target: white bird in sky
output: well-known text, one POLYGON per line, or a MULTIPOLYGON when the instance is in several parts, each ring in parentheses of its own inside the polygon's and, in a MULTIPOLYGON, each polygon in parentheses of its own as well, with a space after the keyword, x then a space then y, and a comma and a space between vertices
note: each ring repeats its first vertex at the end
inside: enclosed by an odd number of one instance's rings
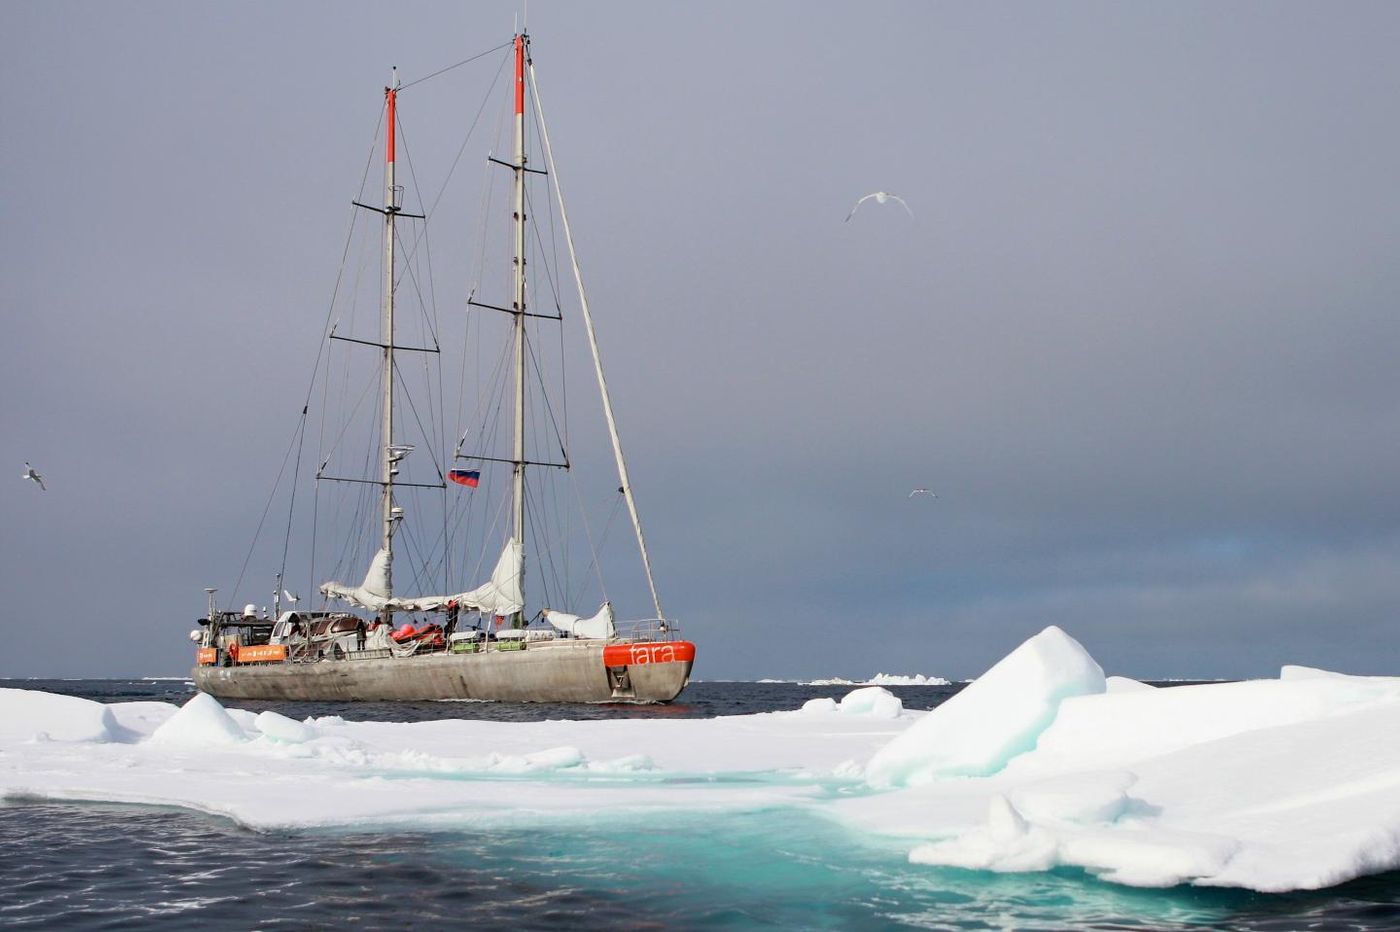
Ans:
POLYGON ((925 494, 936 499, 937 494, 929 489, 920 487, 914 489, 909 493, 908 498, 912 498, 920 494, 925 494))
POLYGON ((896 201, 913 217, 913 213, 905 201, 897 195, 883 191, 877 191, 861 197, 855 204, 843 222, 848 222, 854 215, 862 204, 873 197, 878 204, 882 205, 891 200, 896 201))
POLYGON ((26 469, 22 477, 27 480, 31 480, 38 484, 42 491, 46 491, 46 487, 40 474, 36 472, 30 464, 26 461, 25 465, 26 469))
POLYGON ((296 603, 300 601, 299 595, 292 593, 286 589, 282 589, 283 598, 292 603, 296 603))

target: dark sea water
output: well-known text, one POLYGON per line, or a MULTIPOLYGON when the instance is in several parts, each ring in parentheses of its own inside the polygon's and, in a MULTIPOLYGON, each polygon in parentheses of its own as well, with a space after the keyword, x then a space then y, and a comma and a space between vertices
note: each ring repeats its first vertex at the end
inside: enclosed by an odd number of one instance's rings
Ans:
MULTIPOLYGON (((1140 890, 1102 883, 1078 871, 1009 875, 910 866, 904 848, 860 843, 824 820, 787 811, 726 817, 674 815, 640 824, 610 821, 587 828, 432 832, 333 831, 255 832, 211 816, 162 807, 21 802, 0 805, 0 928, 89 929, 384 929, 469 927, 491 929, 1137 929, 1301 930, 1400 929, 1400 873, 1380 874, 1325 891, 1274 895, 1203 889, 1140 890)), ((810 687, 797 684, 695 683, 673 706, 545 706, 484 703, 340 704, 235 703, 249 709, 274 708, 296 718, 333 713, 351 719, 406 721, 458 718, 518 721, 574 717, 702 717, 796 708, 809 697, 842 695, 849 687, 810 687)), ((193 693, 185 681, 29 681, 0 681, 0 686, 41 689, 105 701, 154 700, 181 703, 193 693)), ((892 687, 908 708, 931 708, 957 691, 956 687, 892 687)))
MULTIPOLYGON (((796 683, 691 682, 677 701, 666 705, 517 703, 469 701, 405 702, 288 702, 231 700, 229 704, 255 712, 274 710, 300 720, 310 716, 337 715, 352 721, 383 721, 406 722, 451 719, 510 721, 636 718, 640 719, 705 718, 799 708, 808 699, 825 696, 840 698, 854 686, 813 686, 796 683)), ((76 696, 104 702, 159 701, 182 704, 196 692, 189 680, 0 680, 0 687, 33 689, 76 696)), ((907 709, 931 709, 961 689, 963 684, 944 686, 893 687, 907 709)))

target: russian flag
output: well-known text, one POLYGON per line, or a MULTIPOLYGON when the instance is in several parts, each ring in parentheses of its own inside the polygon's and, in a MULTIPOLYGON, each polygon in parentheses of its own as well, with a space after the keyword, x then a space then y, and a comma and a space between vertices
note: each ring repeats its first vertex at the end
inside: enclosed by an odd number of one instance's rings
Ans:
POLYGON ((479 470, 453 469, 448 472, 448 478, 454 482, 468 487, 475 488, 479 485, 480 475, 479 470))

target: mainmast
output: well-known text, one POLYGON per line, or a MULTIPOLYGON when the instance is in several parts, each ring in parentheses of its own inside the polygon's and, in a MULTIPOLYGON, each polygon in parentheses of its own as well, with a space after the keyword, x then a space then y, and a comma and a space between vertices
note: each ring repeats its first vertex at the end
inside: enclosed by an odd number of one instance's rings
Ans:
POLYGON ((396 98, 399 84, 396 67, 392 73, 391 85, 385 88, 386 106, 386 157, 385 164, 383 285, 381 332, 383 346, 382 451, 382 548, 386 555, 384 578, 385 596, 392 596, 392 549, 396 518, 393 494, 393 481, 400 456, 393 443, 394 411, 394 276, 395 216, 398 209, 395 181, 396 98))
MULTIPOLYGON (((526 161, 524 131, 525 69, 527 35, 516 34, 514 41, 515 68, 514 97, 515 148, 513 168, 514 244, 514 285, 513 308, 515 315, 515 411, 513 493, 513 537, 523 545, 525 532, 525 384, 526 294, 525 169, 526 161)), ((518 612, 512 623, 519 626, 521 616, 518 612)))

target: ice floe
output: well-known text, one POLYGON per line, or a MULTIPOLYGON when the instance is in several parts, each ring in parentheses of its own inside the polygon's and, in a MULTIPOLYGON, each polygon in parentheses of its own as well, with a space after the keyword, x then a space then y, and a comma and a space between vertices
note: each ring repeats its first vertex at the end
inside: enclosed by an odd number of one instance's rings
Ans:
POLYGON ((799 711, 799 714, 812 715, 839 714, 889 720, 898 719, 903 712, 902 700, 882 687, 863 687, 851 691, 839 701, 829 697, 808 700, 799 711))
POLYGON ((789 711, 708 719, 628 719, 515 723, 457 720, 412 723, 350 722, 331 716, 299 721, 270 710, 257 714, 200 694, 179 708, 162 703, 101 703, 29 690, 0 689, 0 797, 160 802, 225 815, 253 827, 344 826, 452 827, 610 819, 701 811, 716 815, 790 807, 823 816, 851 828, 851 837, 904 845, 913 872, 931 865, 993 871, 1038 871, 1071 865, 1109 881, 1140 886, 1215 885, 1274 891, 1328 886, 1368 873, 1400 868, 1400 678, 1352 676, 1304 667, 1286 666, 1278 679, 1156 688, 1104 673, 1086 650, 1060 629, 1048 627, 933 712, 908 711, 888 689, 869 685, 789 711))
POLYGON ((940 677, 921 674, 909 675, 879 673, 867 680, 850 680, 837 677, 806 681, 805 685, 814 686, 937 686, 950 685, 950 681, 940 677))

